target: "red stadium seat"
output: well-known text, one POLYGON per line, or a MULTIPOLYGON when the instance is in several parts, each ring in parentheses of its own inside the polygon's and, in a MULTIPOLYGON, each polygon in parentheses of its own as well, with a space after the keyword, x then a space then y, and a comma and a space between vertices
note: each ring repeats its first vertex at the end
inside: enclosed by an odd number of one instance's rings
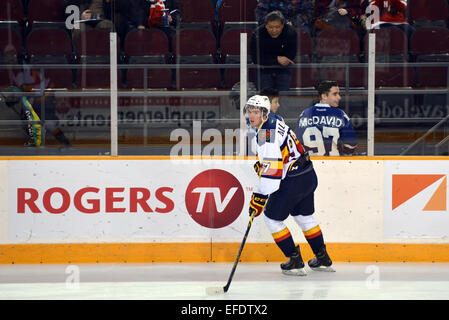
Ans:
POLYGON ((445 88, 449 87, 448 82, 448 67, 421 67, 417 68, 416 67, 417 85, 419 87, 436 87, 445 88))
MULTIPOLYGON (((77 73, 76 84, 78 88, 110 88, 110 68, 105 69, 101 69, 95 68, 96 69, 81 68, 77 73)), ((118 70, 117 78, 118 84, 118 88, 122 88, 122 81, 121 72, 122 71, 118 70)))
POLYGON ((24 17, 22 2, 23 1, 17 0, 2 0, 0 3, 0 21, 21 21, 24 17))
POLYGON ((140 30, 135 30, 128 33, 125 39, 124 46, 124 51, 127 56, 144 56, 163 55, 167 55, 169 52, 169 46, 168 39, 165 33, 159 29, 151 28, 152 29, 140 30))
POLYGON ((179 89, 217 88, 221 86, 221 82, 220 73, 218 68, 182 68, 182 64, 212 64, 216 63, 216 39, 212 33, 203 29, 183 29, 175 35, 173 46, 176 59, 176 63, 181 64, 180 69, 176 71, 176 87, 179 89))
MULTIPOLYGON (((126 58, 128 64, 166 64, 169 54, 168 38, 165 33, 157 29, 149 29, 145 30, 135 30, 129 33, 125 39, 124 50, 126 58)), ((135 88, 142 89, 146 88, 159 89, 166 89, 172 87, 171 73, 171 69, 147 69, 146 74, 146 80, 144 69, 128 69, 126 82, 128 88, 135 88)))
POLYGON ((318 36, 316 42, 316 52, 318 60, 324 62, 328 59, 332 61, 339 61, 344 62, 353 61, 357 61, 360 51, 359 39, 356 33, 348 29, 336 29, 330 28, 322 31, 318 36))
POLYGON ((62 9, 64 0, 44 0, 46 1, 38 0, 30 0, 28 7, 28 19, 33 22, 63 22, 64 18, 62 9))
POLYGON ((220 41, 222 53, 225 54, 235 55, 240 54, 240 33, 247 33, 247 46, 249 49, 249 45, 253 30, 254 29, 248 28, 243 28, 241 29, 233 29, 228 31, 223 34, 220 41))
POLYGON ((247 51, 249 54, 250 41, 253 29, 243 29, 232 29, 225 32, 222 36, 220 41, 221 53, 224 58, 227 56, 240 56, 240 33, 247 33, 247 51))
POLYGON ((375 76, 376 87, 415 87, 415 75, 414 68, 410 67, 376 67, 375 76))
MULTIPOLYGON (((69 35, 66 30, 49 28, 51 29, 33 29, 26 38, 25 44, 28 60, 31 64, 68 64, 72 63, 72 54, 73 54, 71 37, 69 35)), ((54 88, 73 88, 73 70, 69 68, 56 69, 52 68, 43 68, 44 77, 50 81, 49 87, 54 88)))
POLYGON ((449 30, 445 28, 440 28, 437 27, 433 28, 424 28, 416 30, 412 36, 410 42, 410 50, 412 54, 415 58, 425 55, 442 55, 449 54, 449 30))
MULTIPOLYGON (((22 69, 13 69, 7 68, 9 69, 0 69, 0 87, 16 86, 15 80, 15 75, 22 71, 20 70, 22 69)), ((1 92, 1 88, 0 90, 1 92)))
MULTIPOLYGON (((105 29, 91 29, 93 30, 88 30, 80 34, 76 40, 75 47, 74 49, 77 56, 82 57, 90 56, 107 57, 110 55, 110 31, 105 29)), ((119 43, 120 38, 117 38, 117 48, 120 48, 119 43)))
MULTIPOLYGON (((240 75, 240 69, 238 68, 236 69, 226 69, 224 73, 224 85, 226 89, 231 89, 236 83, 241 82, 240 75)), ((246 79, 250 82, 256 83, 256 72, 258 72, 254 69, 248 69, 248 79, 246 79)))
MULTIPOLYGON (((417 30, 413 35, 410 42, 410 50, 412 55, 417 62, 449 62, 449 31, 445 28, 423 28, 417 30)), ((416 67, 417 81, 417 85, 420 87, 447 87, 447 67, 443 66, 439 67, 437 66, 426 67, 416 67)))
POLYGON ((127 72, 127 81, 126 79, 127 88, 144 89, 168 89, 172 87, 172 79, 170 70, 166 69, 147 69, 147 74, 145 80, 145 71, 142 69, 129 69, 127 72))
POLYGON ((423 22, 430 22, 430 25, 446 26, 449 18, 449 8, 448 3, 444 0, 432 0, 431 2, 427 0, 408 0, 408 20, 409 22, 418 26, 423 22))
MULTIPOLYGON (((393 28, 388 28, 376 29, 372 31, 376 36, 376 41, 375 45, 376 51, 376 59, 378 62, 399 61, 408 61, 408 41, 407 37, 404 32, 397 28, 391 27, 393 28)), ((365 57, 365 61, 369 60, 368 59, 368 43, 369 35, 367 34, 364 39, 365 57)))
POLYGON ((312 41, 311 37, 307 33, 300 29, 296 29, 296 31, 298 35, 298 44, 296 58, 296 62, 299 63, 306 62, 310 62, 312 59, 313 52, 312 41))
POLYGON ((292 71, 292 77, 291 81, 290 88, 313 88, 318 84, 319 80, 319 73, 317 69, 313 68, 294 68, 292 71))
POLYGON ((217 68, 183 68, 182 65, 192 64, 213 64, 215 63, 214 59, 212 55, 203 55, 199 56, 177 56, 177 62, 181 64, 181 66, 176 72, 176 86, 178 90, 183 89, 216 89, 221 87, 221 81, 220 70, 217 68))
POLYGON ((18 63, 19 59, 23 53, 22 44, 22 39, 18 33, 12 29, 0 29, 0 64, 13 64, 18 63))
POLYGON ((211 54, 215 57, 217 48, 216 44, 216 40, 214 34, 206 30, 202 29, 181 29, 176 35, 173 41, 174 55, 198 55, 211 54))
MULTIPOLYGON (((348 29, 338 29, 330 28, 322 31, 318 36, 316 42, 316 54, 318 62, 327 63, 355 63, 359 62, 360 44, 357 34, 348 29)), ((337 67, 323 67, 318 70, 320 80, 336 80, 342 87, 346 86, 346 67, 335 66, 337 67)), ((359 75, 363 72, 363 68, 349 68, 349 81, 348 85, 351 87, 364 87, 364 78, 359 75)))
POLYGON ((72 69, 44 69, 44 77, 50 81, 50 87, 53 88, 72 88, 73 86, 73 74, 72 69))
POLYGON ((199 28, 207 30, 214 33, 216 32, 215 14, 215 10, 214 6, 210 0, 180 0, 179 2, 180 10, 182 14, 182 18, 180 22, 179 27, 181 29, 199 28))
POLYGON ((63 0, 47 0, 43 1, 39 0, 30 0, 28 7, 28 24, 26 27, 26 33, 33 29, 44 28, 50 28, 61 29, 65 28, 65 19, 63 11, 63 0))
POLYGON ((243 1, 239 0, 223 0, 218 10, 219 18, 220 23, 231 22, 242 22, 255 21, 255 9, 257 5, 257 0, 247 0, 243 1))
MULTIPOLYGON (((376 67, 375 76, 375 88, 406 88, 415 87, 415 71, 413 67, 376 67)), ((348 85, 352 88, 366 88, 368 84, 367 69, 363 67, 351 67, 349 70, 349 80, 348 85)), ((337 81, 342 88, 346 86, 346 68, 338 68, 331 67, 321 69, 321 80, 331 79, 337 81)))
MULTIPOLYGON (((226 64, 240 64, 240 33, 247 33, 247 48, 248 52, 247 59, 247 63, 250 64, 251 62, 251 57, 249 53, 249 45, 252 32, 252 29, 230 29, 222 36, 221 40, 221 44, 222 62, 226 64)), ((240 82, 240 68, 225 68, 224 71, 224 82, 225 88, 231 88, 235 83, 240 82)), ((254 69, 248 69, 249 81, 254 81, 254 69)))
POLYGON ((257 27, 257 23, 255 18, 255 14, 254 12, 257 4, 257 0, 248 0, 244 1, 236 0, 223 0, 223 1, 218 9, 218 21, 220 32, 225 33, 227 30, 237 28, 237 29, 246 28, 253 29, 257 27))
POLYGON ((180 10, 182 14, 182 22, 185 23, 202 22, 206 22, 210 23, 214 20, 215 10, 214 6, 210 0, 179 0, 179 4, 180 10))
POLYGON ((339 86, 344 88, 346 86, 354 88, 367 87, 367 75, 365 71, 365 68, 361 67, 355 67, 350 65, 349 63, 349 67, 348 71, 345 67, 329 67, 321 69, 321 80, 333 80, 338 82, 339 86), (347 72, 348 72, 348 79, 346 79, 347 72))
POLYGON ((72 54, 72 43, 71 38, 65 30, 57 29, 39 29, 35 30, 32 30, 26 39, 26 49, 31 63, 66 63, 70 62, 72 54))
MULTIPOLYGON (((109 30, 101 29, 86 30, 78 37, 74 48, 78 61, 84 64, 110 64, 110 34, 109 30)), ((86 68, 78 69, 76 82, 78 87, 83 88, 106 88, 110 87, 110 74, 109 67, 105 68, 86 68)), ((121 78, 121 70, 118 70, 118 87, 122 87, 121 78)), ((118 37, 117 42, 117 50, 119 50, 120 46, 118 37)))

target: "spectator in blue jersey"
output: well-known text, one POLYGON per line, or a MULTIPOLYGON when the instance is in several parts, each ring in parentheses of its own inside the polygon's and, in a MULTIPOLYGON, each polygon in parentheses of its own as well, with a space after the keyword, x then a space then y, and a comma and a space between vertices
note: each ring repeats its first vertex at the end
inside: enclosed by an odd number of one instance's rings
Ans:
POLYGON ((337 82, 333 81, 324 81, 319 84, 317 89, 319 96, 320 102, 304 110, 299 117, 296 125, 295 132, 299 140, 311 155, 324 156, 336 156, 348 154, 352 154, 355 150, 357 146, 357 138, 349 118, 344 111, 338 108, 339 102, 341 98, 339 88, 337 82))
POLYGON ((298 42, 296 29, 290 25, 285 23, 285 19, 282 13, 278 11, 272 11, 265 18, 265 24, 255 29, 251 37, 250 44, 250 52, 252 60, 255 64, 259 65, 257 86, 259 90, 266 87, 271 87, 281 91, 287 91, 290 87, 292 72, 292 68, 289 68, 289 65, 293 64, 296 57, 298 42))

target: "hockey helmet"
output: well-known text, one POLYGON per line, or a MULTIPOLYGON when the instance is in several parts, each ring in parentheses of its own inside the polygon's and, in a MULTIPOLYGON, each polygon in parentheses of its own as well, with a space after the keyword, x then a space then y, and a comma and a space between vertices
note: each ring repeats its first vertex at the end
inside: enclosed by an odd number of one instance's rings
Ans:
POLYGON ((22 92, 20 89, 14 86, 11 86, 6 88, 0 89, 2 92, 0 99, 0 101, 3 101, 8 107, 12 107, 20 101, 20 95, 15 94, 18 93, 22 92))
POLYGON ((261 110, 262 112, 262 117, 266 116, 270 113, 270 109, 271 105, 269 98, 267 96, 255 95, 251 97, 250 97, 247 102, 245 106, 243 111, 245 115, 246 115, 249 108, 257 108, 261 110))

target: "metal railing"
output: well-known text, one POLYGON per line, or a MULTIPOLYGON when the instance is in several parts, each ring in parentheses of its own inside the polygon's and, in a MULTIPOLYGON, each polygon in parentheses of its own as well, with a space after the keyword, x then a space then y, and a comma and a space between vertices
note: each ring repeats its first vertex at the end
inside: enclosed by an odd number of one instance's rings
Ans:
MULTIPOLYGON (((406 155, 420 144, 424 144, 426 138, 437 131, 437 130, 449 121, 449 115, 448 115, 431 128, 423 135, 418 139, 407 147, 400 155, 406 155)), ((449 142, 449 135, 448 135, 435 145, 435 153, 436 155, 440 154, 439 150, 448 140, 449 142)))
MULTIPOLYGON (((447 67, 448 78, 446 87, 432 88, 403 87, 391 88, 376 88, 375 95, 389 94, 398 95, 404 94, 411 95, 445 95, 447 109, 449 109, 449 62, 405 62, 401 63, 376 63, 376 67, 411 67, 415 68, 422 67, 447 67)), ((124 88, 119 88, 117 97, 136 97, 159 96, 171 97, 180 96, 191 96, 195 97, 212 96, 223 97, 229 95, 229 88, 218 88, 218 90, 168 90, 124 88)), ((348 97, 352 94, 366 95, 369 90, 365 87, 350 87, 350 68, 367 68, 369 63, 301 63, 290 66, 290 68, 313 68, 317 69, 334 68, 344 68, 346 85, 341 91, 346 94, 343 107, 346 112, 350 114, 350 101, 348 97)), ((168 69, 172 70, 187 69, 209 69, 214 68, 222 70, 240 68, 240 64, 141 64, 137 65, 119 64, 116 70, 144 69, 142 82, 145 83, 146 76, 149 69, 168 69)), ((111 89, 105 88, 94 89, 74 88, 69 90, 61 89, 42 89, 31 92, 26 92, 25 96, 40 97, 49 93, 57 97, 108 97, 111 89)), ((68 69, 72 70, 83 69, 104 69, 109 68, 110 64, 29 64, 27 68, 38 70, 43 76, 46 69, 68 69)), ((315 95, 315 89, 310 87, 294 88, 281 94, 292 96, 315 95)), ((24 65, 16 64, 14 65, 0 65, 0 69, 20 70, 24 65)), ((446 137, 434 147, 439 150, 448 139, 446 137)), ((11 124, 11 120, 0 120, 0 126, 11 124)), ((45 111, 40 120, 44 125, 46 121, 45 111)), ((248 69, 258 69, 256 65, 248 64, 248 69)), ((436 126, 427 136, 441 126, 436 126)), ((409 147, 400 154, 411 151, 409 147)), ((14 93, 14 95, 23 95, 23 93, 14 93)), ((22 125, 24 120, 18 120, 22 125)), ((126 125, 133 125, 127 121, 126 125)), ((425 140, 420 139, 417 144, 425 140)), ((42 109, 45 110, 45 101, 42 109)), ((125 123, 118 121, 121 125, 125 123)))

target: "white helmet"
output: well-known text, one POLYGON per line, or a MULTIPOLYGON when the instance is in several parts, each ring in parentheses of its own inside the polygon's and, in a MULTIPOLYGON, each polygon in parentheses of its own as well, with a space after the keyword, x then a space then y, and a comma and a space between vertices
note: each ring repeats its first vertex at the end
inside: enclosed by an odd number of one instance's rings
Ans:
POLYGON ((243 110, 244 114, 247 114, 247 109, 251 107, 257 108, 261 109, 263 117, 269 114, 270 112, 271 104, 269 99, 267 96, 255 95, 251 97, 250 97, 247 102, 243 110))

